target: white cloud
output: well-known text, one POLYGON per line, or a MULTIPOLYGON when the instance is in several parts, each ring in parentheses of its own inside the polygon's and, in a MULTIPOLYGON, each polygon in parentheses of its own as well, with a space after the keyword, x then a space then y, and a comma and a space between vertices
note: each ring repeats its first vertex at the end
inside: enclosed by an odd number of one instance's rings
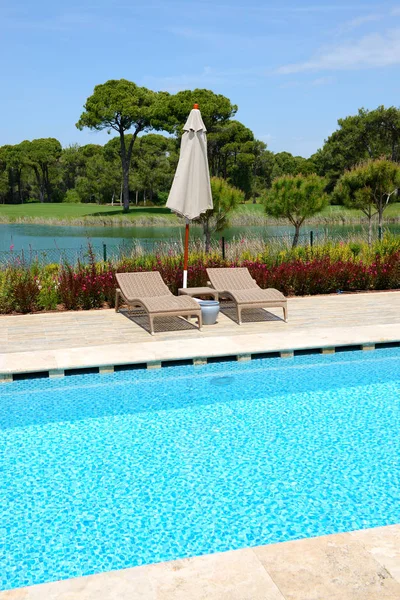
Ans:
POLYGON ((162 31, 179 38, 199 44, 205 44, 209 47, 212 45, 225 51, 228 46, 235 47, 242 45, 248 48, 252 47, 256 49, 264 49, 266 43, 271 40, 271 36, 263 35, 254 35, 248 34, 244 31, 240 33, 236 32, 229 32, 226 27, 223 29, 215 29, 182 27, 165 27, 162 31))
POLYGON ((302 84, 302 82, 298 80, 290 80, 292 81, 287 81, 279 86, 280 89, 288 89, 300 87, 302 84))
POLYGON ((320 86, 329 85, 335 82, 335 77, 331 76, 326 76, 318 78, 317 78, 311 81, 310 84, 312 86, 320 86))
POLYGON ((339 27, 339 33, 347 33, 364 25, 365 24, 382 20, 384 15, 378 14, 368 14, 355 18, 344 23, 339 27))
POLYGON ((182 90, 229 83, 231 85, 242 85, 245 80, 247 85, 256 85, 259 77, 265 74, 265 70, 251 67, 247 69, 239 69, 217 70, 206 65, 201 71, 161 77, 147 76, 143 78, 142 84, 150 87, 153 89, 162 89, 171 93, 175 93, 182 90))
POLYGON ((358 40, 335 46, 330 49, 322 50, 313 58, 305 62, 285 65, 277 69, 277 73, 284 74, 290 74, 302 72, 334 70, 350 70, 366 68, 373 68, 382 67, 400 64, 400 29, 394 29, 382 34, 378 33, 367 35, 358 40))

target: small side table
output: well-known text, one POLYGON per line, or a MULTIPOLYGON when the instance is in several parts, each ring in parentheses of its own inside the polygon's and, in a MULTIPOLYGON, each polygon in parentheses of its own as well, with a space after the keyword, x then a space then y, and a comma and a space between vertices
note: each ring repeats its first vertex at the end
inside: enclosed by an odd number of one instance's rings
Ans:
POLYGON ((212 288, 206 287, 194 287, 192 288, 182 288, 178 289, 178 295, 187 295, 192 297, 203 296, 211 296, 214 300, 219 301, 219 295, 218 291, 212 288))

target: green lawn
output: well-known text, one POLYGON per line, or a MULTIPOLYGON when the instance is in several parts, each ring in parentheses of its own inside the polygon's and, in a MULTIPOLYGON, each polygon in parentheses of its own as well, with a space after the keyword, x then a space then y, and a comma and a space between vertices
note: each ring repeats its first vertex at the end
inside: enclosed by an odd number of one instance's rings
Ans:
POLYGON ((149 217, 160 216, 173 219, 175 218, 167 208, 163 207, 132 207, 129 213, 125 214, 119 206, 114 207, 94 204, 42 203, 29 203, 21 205, 0 205, 0 217, 6 217, 12 219, 25 218, 23 217, 50 219, 77 219, 87 217, 122 217, 132 219, 140 217, 149 217))

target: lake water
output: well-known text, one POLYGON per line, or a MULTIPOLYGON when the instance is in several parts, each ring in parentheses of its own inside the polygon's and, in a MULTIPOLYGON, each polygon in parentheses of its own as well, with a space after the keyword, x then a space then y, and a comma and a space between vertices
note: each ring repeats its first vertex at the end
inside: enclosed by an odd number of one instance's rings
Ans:
MULTIPOLYGON (((34 250, 53 250, 62 249, 79 250, 87 246, 89 239, 96 248, 101 248, 104 242, 110 250, 117 247, 124 243, 130 243, 134 241, 151 246, 153 242, 164 240, 181 240, 184 236, 184 227, 89 227, 22 224, 0 224, 0 252, 9 252, 11 247, 14 252, 34 250)), ((216 239, 220 239, 222 235, 227 239, 249 237, 261 237, 265 239, 281 236, 293 235, 293 227, 285 226, 248 227, 233 227, 215 235, 216 239)), ((332 238, 336 238, 354 233, 366 232, 366 226, 348 226, 337 225, 329 227, 317 226, 305 226, 302 230, 303 236, 309 236, 310 229, 317 235, 326 233, 332 238)), ((197 226, 191 226, 191 239, 202 238, 202 229, 197 226)), ((387 229, 394 233, 400 234, 400 225, 389 225, 387 229)))

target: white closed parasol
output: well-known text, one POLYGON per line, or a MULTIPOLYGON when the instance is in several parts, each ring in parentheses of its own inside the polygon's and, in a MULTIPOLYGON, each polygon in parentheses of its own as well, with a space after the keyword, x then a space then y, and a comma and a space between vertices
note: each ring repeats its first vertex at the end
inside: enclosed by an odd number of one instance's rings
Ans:
POLYGON ((179 161, 166 206, 176 213, 186 218, 184 258, 183 288, 187 287, 188 247, 189 241, 189 221, 197 218, 203 213, 213 208, 207 153, 206 129, 197 104, 195 104, 184 126, 184 132, 182 136, 179 161))

